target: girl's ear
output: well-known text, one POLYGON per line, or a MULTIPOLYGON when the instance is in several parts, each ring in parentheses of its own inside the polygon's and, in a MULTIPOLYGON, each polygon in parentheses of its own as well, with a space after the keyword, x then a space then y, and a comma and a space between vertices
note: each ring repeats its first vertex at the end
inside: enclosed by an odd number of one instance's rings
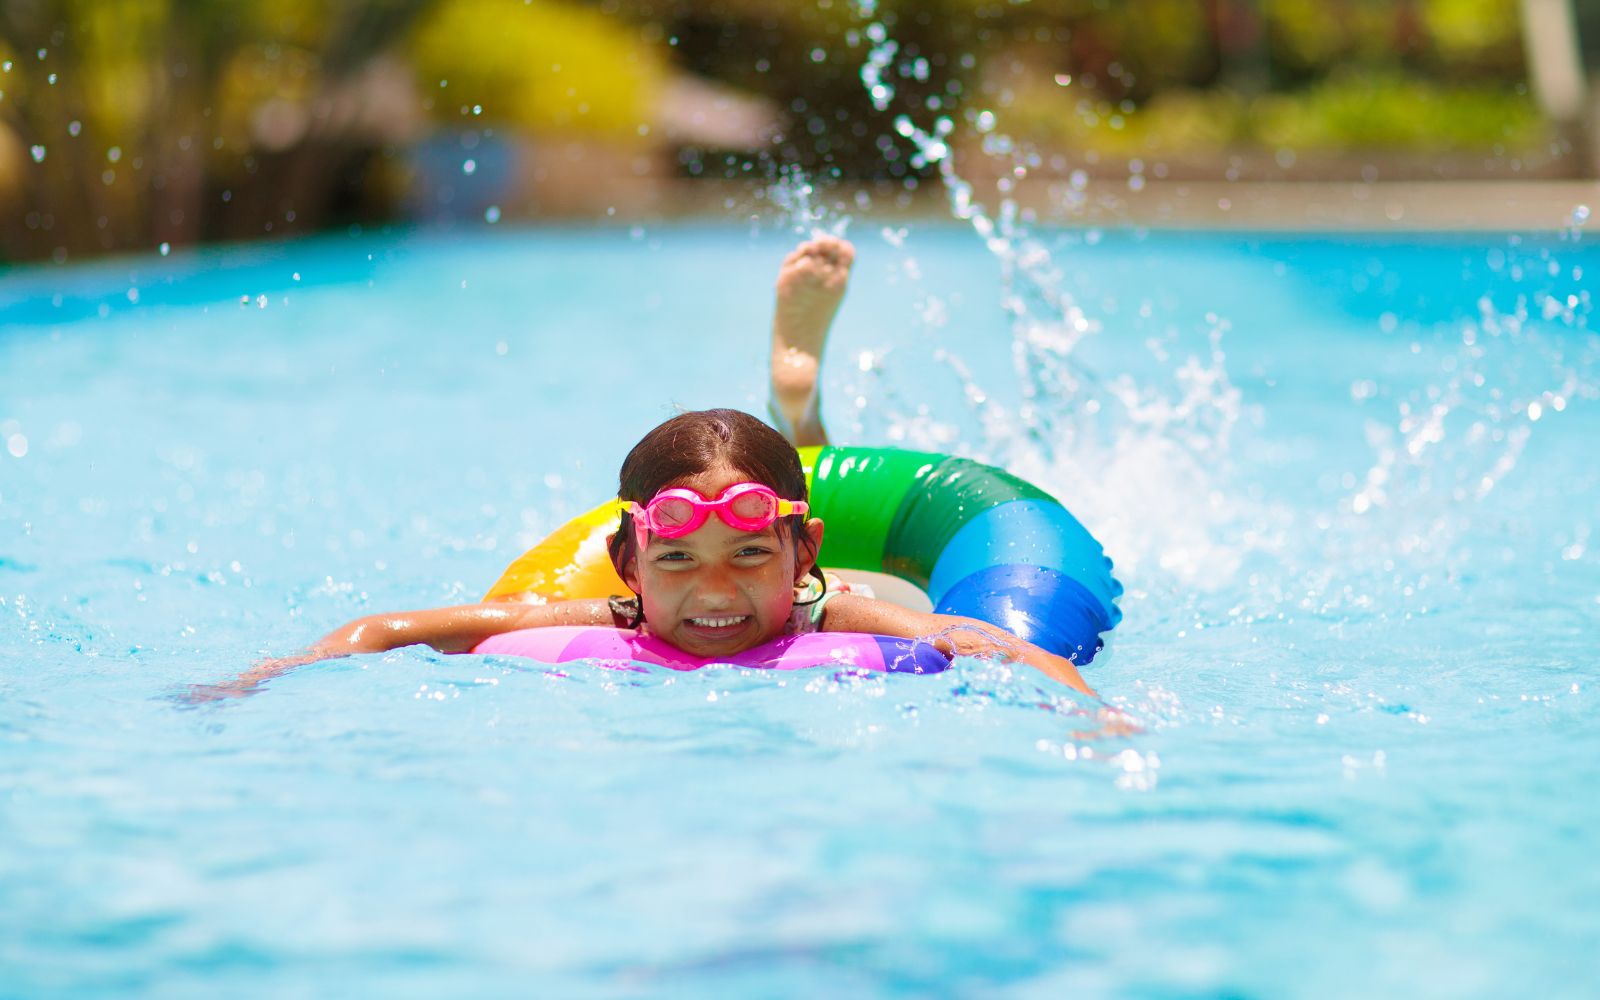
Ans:
POLYGON ((811 571, 816 564, 824 533, 824 525, 821 519, 813 518, 806 521, 803 529, 810 543, 799 545, 796 552, 795 583, 799 584, 811 571))
MULTIPOLYGON (((636 552, 633 559, 628 560, 625 566, 613 560, 614 569, 627 587, 636 595, 641 593, 637 572, 638 553, 636 552)), ((614 532, 606 537, 606 544, 608 551, 613 551, 612 546, 617 534, 614 532)))

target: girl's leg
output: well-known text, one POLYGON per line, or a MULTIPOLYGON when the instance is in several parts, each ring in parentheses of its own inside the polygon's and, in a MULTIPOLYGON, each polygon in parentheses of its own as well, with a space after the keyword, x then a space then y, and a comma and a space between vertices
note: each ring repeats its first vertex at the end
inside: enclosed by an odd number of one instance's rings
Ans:
MULTIPOLYGON (((774 425, 798 447, 829 444, 820 416, 818 374, 831 324, 845 293, 855 252, 847 241, 834 237, 820 237, 801 244, 785 258, 778 277, 771 360, 771 414, 774 425)), ((829 569, 829 575, 844 579, 853 593, 877 597, 917 611, 932 611, 928 597, 916 586, 887 574, 863 571, 829 569)))
POLYGON ((821 423, 818 376, 829 330, 846 290, 854 254, 852 244, 838 237, 824 236, 804 242, 784 259, 777 281, 771 357, 771 414, 775 425, 798 447, 827 444, 827 434, 821 423))

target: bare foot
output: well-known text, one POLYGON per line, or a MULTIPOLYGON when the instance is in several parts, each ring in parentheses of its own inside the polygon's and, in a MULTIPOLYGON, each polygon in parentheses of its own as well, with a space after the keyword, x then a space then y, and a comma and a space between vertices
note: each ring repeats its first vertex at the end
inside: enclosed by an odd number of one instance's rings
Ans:
POLYGON ((777 281, 771 363, 771 407, 780 429, 798 446, 827 444, 826 434, 821 425, 818 386, 820 363, 831 324, 845 294, 855 250, 849 242, 833 236, 821 236, 801 244, 784 259, 777 281))

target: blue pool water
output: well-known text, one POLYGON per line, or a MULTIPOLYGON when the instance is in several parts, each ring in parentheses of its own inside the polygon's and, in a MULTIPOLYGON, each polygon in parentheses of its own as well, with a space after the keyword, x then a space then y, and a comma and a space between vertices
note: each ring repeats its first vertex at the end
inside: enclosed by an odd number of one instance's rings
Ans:
POLYGON ((473 600, 526 544, 607 495, 626 447, 676 406, 761 406, 771 278, 790 236, 734 226, 355 237, 0 273, 0 995, 143 996, 1436 996, 1585 995, 1600 981, 1600 877, 1591 857, 1600 815, 1600 561, 1596 561, 1600 341, 1587 325, 1600 254, 1572 234, 1346 237, 1054 232, 1002 259, 962 227, 854 222, 861 262, 826 366, 827 416, 841 441, 935 446, 1004 464, 1054 490, 1105 543, 1126 586, 1123 622, 1086 678, 1145 727, 1137 736, 1092 739, 1066 690, 1024 671, 971 661, 931 678, 568 670, 412 649, 306 667, 245 700, 192 708, 175 697, 366 612, 473 600))

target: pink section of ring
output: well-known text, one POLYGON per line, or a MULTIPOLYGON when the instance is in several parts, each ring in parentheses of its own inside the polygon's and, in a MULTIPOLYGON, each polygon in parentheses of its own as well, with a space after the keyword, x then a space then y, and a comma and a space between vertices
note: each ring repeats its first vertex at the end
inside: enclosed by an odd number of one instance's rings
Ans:
POLYGON ((508 632, 487 638, 474 649, 473 653, 518 656, 552 664, 582 660, 649 663, 679 670, 692 670, 716 663, 756 669, 792 670, 827 665, 847 666, 874 671, 885 671, 884 659, 875 637, 865 634, 841 632, 786 636, 732 656, 720 658, 695 658, 654 637, 627 630, 600 627, 558 626, 508 632))

